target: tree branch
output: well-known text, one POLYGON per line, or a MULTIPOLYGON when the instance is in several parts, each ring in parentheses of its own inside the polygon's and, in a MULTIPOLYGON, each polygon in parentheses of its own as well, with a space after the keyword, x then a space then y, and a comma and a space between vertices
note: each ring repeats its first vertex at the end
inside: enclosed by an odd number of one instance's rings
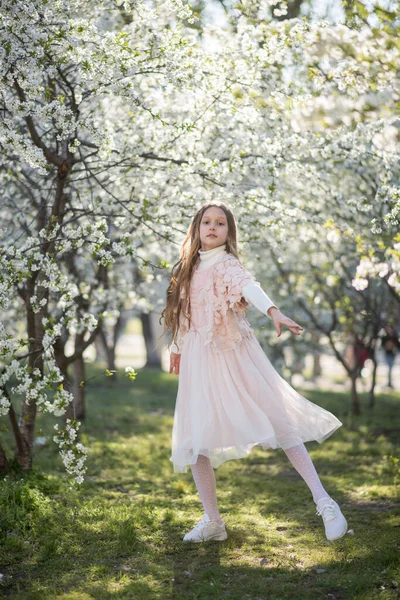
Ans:
MULTIPOLYGON (((45 145, 37 131, 32 117, 29 114, 25 119, 31 138, 34 144, 43 151, 44 155, 49 163, 61 167, 65 159, 53 152, 45 145)), ((14 86, 17 92, 19 98, 21 102, 26 102, 26 97, 24 92, 16 80, 14 82, 14 86)))

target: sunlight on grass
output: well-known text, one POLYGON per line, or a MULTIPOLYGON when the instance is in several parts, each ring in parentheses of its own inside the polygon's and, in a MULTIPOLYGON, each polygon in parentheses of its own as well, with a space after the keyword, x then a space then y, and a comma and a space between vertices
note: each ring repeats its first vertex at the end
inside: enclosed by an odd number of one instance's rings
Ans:
MULTIPOLYGON (((0 585, 9 597, 22 600, 151 599, 261 599, 283 600, 321 599, 332 600, 398 597, 395 583, 400 580, 399 557, 399 526, 398 435, 393 429, 400 399, 399 394, 381 395, 373 416, 365 410, 357 425, 346 426, 348 403, 346 394, 313 391, 306 396, 336 414, 345 425, 323 444, 306 444, 325 487, 340 504, 353 533, 333 543, 327 541, 308 488, 289 463, 283 451, 255 448, 249 458, 226 462, 216 471, 220 509, 225 519, 229 535, 227 542, 184 546, 182 536, 202 514, 202 508, 190 474, 174 474, 170 456, 170 439, 177 380, 167 374, 149 370, 140 372, 136 382, 97 383, 88 388, 87 421, 81 426, 89 447, 88 476, 80 489, 71 491, 54 448, 50 444, 36 450, 35 471, 25 478, 9 475, 0 489, 2 542, 1 557, 3 578, 0 585)), ((50 422, 43 419, 44 431, 50 422)))

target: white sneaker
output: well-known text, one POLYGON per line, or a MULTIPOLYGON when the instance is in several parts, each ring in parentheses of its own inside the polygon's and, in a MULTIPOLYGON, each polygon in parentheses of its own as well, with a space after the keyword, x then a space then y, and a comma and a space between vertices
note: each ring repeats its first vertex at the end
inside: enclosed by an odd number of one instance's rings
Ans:
POLYGON ((316 515, 322 516, 325 528, 326 536, 328 540, 333 540, 338 539, 344 536, 347 530, 347 522, 340 509, 338 504, 330 497, 319 498, 316 504, 317 508, 316 515))
POLYGON ((196 524, 194 528, 184 536, 183 541, 186 542, 192 542, 197 543, 214 540, 221 541, 228 539, 224 521, 220 523, 210 520, 207 514, 204 514, 200 522, 196 524))

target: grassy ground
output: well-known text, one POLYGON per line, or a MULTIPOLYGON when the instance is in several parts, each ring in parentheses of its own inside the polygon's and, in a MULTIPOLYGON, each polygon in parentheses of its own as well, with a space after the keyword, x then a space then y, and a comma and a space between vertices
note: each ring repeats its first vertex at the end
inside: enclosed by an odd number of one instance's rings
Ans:
MULTIPOLYGON (((89 445, 88 476, 78 492, 69 489, 54 444, 48 444, 36 450, 34 473, 24 479, 15 473, 0 484, 1 565, 0 596, 24 600, 230 599, 234 600, 371 599, 389 600, 400 597, 400 520, 398 443, 400 394, 380 395, 373 415, 366 413, 351 425, 346 414, 348 403, 347 395, 325 391, 304 392, 304 396, 335 413, 345 425, 323 444, 306 444, 327 489, 340 504, 354 534, 330 543, 325 540, 321 518, 316 515, 309 490, 290 464, 282 450, 255 450, 248 458, 225 463, 216 471, 220 505, 230 535, 226 542, 195 545, 182 545, 182 536, 203 513, 190 474, 173 474, 169 448, 177 377, 149 370, 140 372, 136 381, 121 380, 115 384, 108 378, 95 378, 88 389, 87 404, 88 419, 82 427, 83 441, 89 445)), ((50 423, 42 421, 41 426, 50 432, 50 423)))

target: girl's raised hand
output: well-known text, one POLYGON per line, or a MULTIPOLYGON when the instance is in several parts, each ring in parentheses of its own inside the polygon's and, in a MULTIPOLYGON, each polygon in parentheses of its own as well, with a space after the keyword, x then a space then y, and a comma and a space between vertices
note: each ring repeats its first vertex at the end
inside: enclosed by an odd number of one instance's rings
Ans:
POLYGON ((288 317, 286 316, 277 309, 273 308, 271 316, 275 326, 277 332, 278 338, 281 334, 281 326, 287 326, 295 335, 299 335, 304 328, 288 317))
POLYGON ((180 364, 180 360, 181 356, 182 355, 171 352, 170 359, 170 368, 169 373, 172 373, 174 370, 176 375, 179 375, 180 364))

